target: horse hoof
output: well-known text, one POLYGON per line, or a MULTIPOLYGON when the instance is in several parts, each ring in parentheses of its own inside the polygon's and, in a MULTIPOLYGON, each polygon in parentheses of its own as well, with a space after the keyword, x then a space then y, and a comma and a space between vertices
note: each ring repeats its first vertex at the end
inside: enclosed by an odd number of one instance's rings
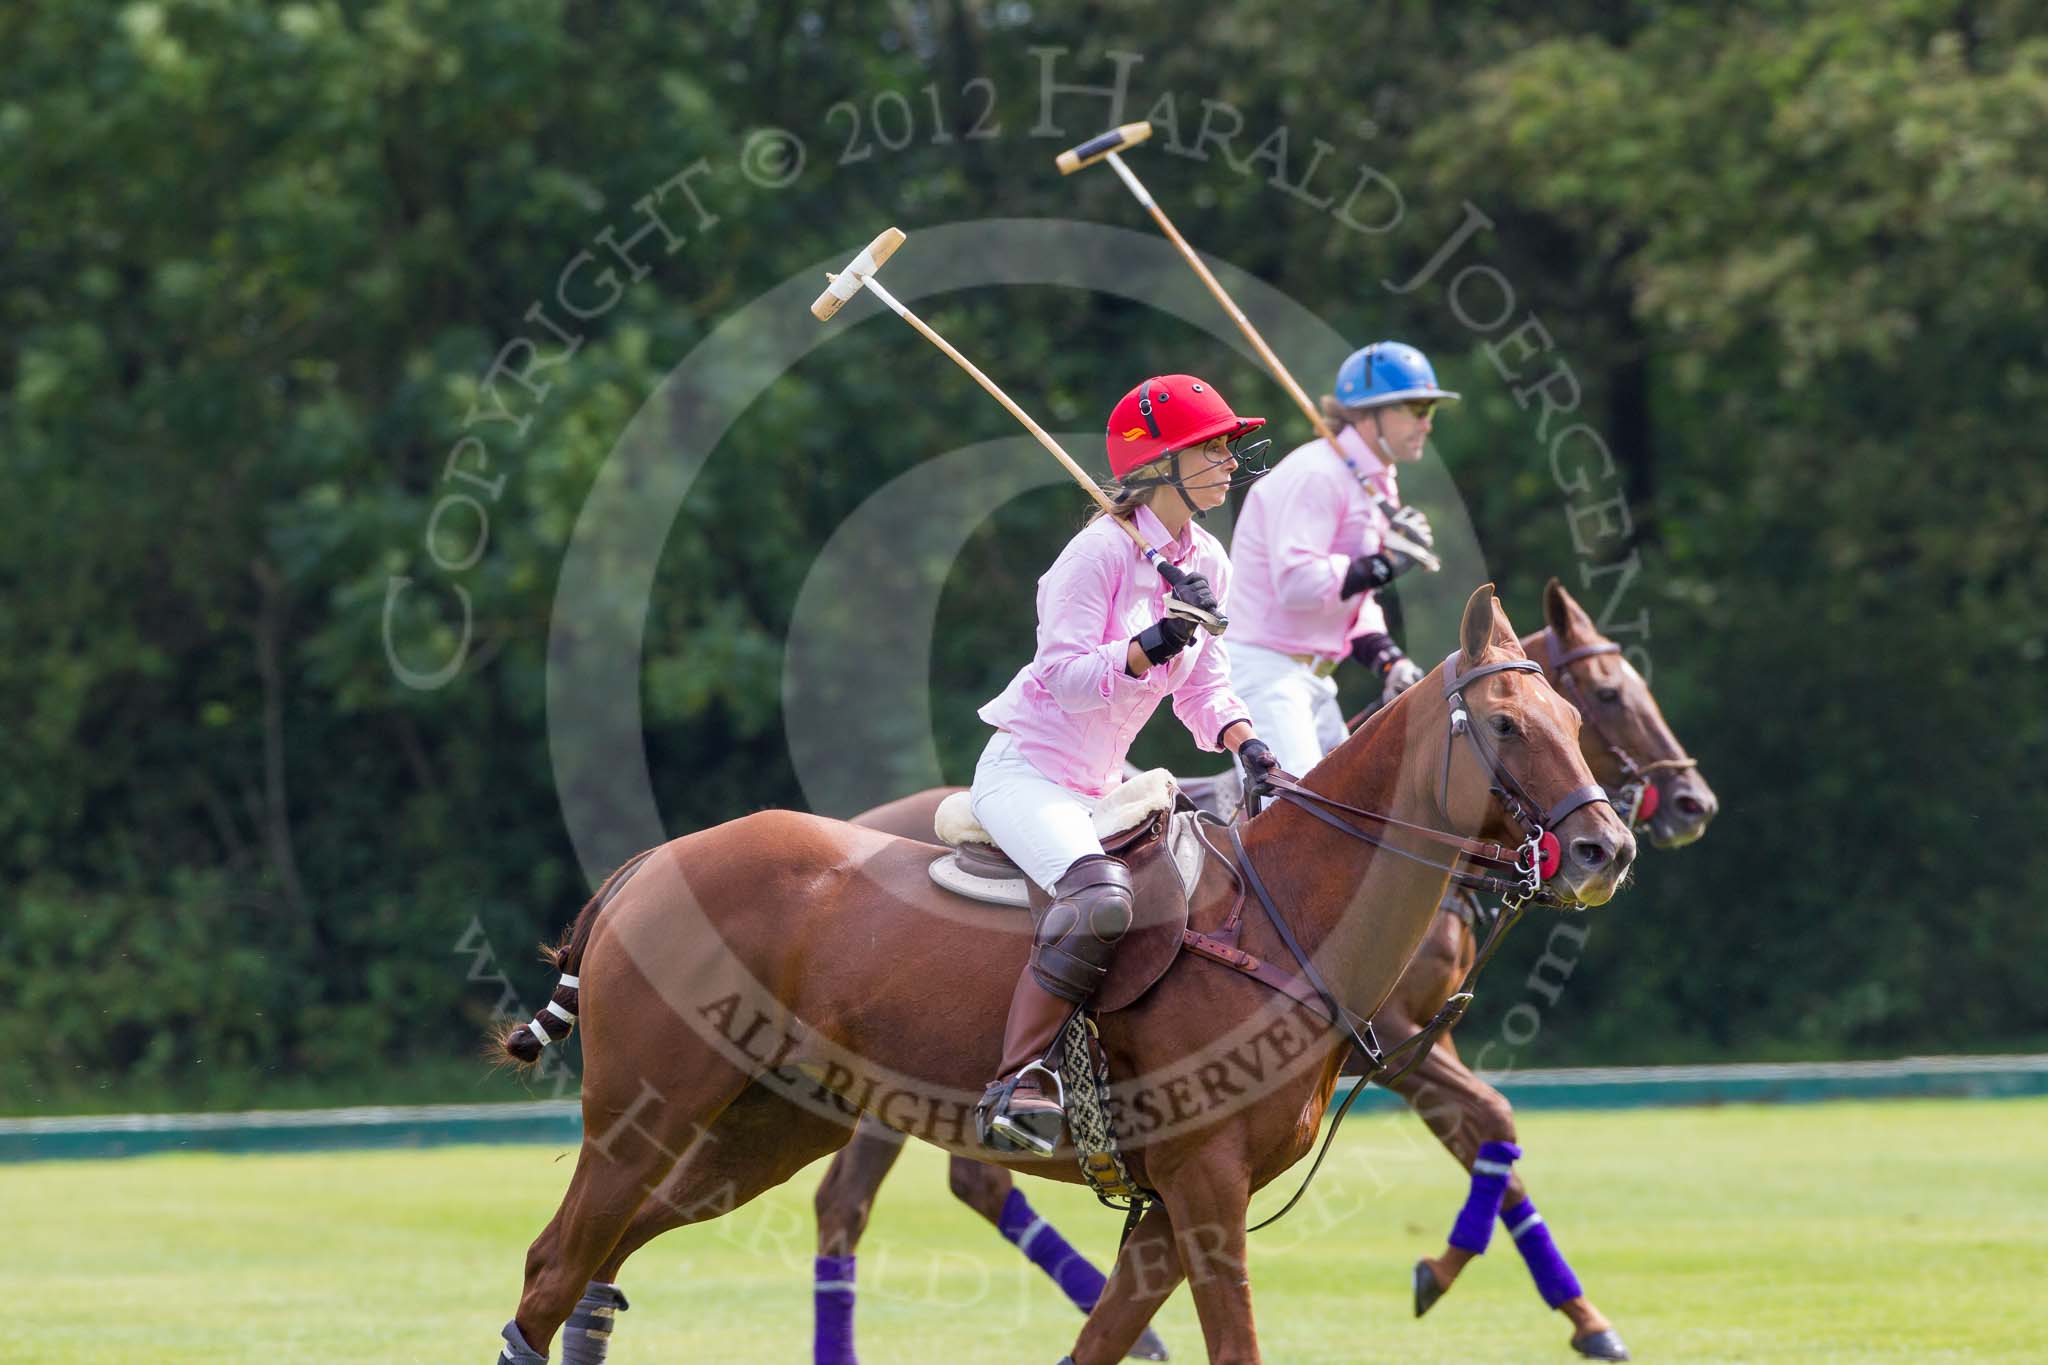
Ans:
POLYGON ((1610 1328, 1573 1337, 1571 1346, 1581 1355, 1589 1358, 1613 1361, 1629 1361, 1632 1356, 1616 1332, 1610 1328))
POLYGON ((1147 1327, 1126 1358, 1130 1359, 1159 1362, 1170 1360, 1168 1349, 1163 1341, 1152 1328, 1147 1327))
POLYGON ((1447 1291, 1440 1283, 1426 1260, 1420 1260, 1414 1267, 1413 1289, 1414 1299, 1414 1315, 1420 1319, 1447 1291))

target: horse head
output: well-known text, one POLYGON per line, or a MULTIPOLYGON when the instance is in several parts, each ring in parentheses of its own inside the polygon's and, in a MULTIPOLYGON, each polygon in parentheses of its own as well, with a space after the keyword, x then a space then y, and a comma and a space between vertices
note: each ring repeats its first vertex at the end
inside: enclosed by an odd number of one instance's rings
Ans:
POLYGON ((1640 784, 1641 793, 1632 815, 1637 826, 1647 830, 1651 844, 1659 849, 1679 848, 1700 838, 1718 810, 1718 800, 1670 729, 1644 678, 1627 660, 1620 646, 1600 633, 1592 620, 1555 577, 1545 586, 1544 610, 1547 627, 1539 660, 1546 664, 1553 686, 1578 709, 1584 721, 1583 751, 1596 778, 1613 793, 1640 784))
POLYGON ((1421 692, 1443 717, 1447 745, 1438 773, 1428 773, 1429 764, 1410 765, 1409 779, 1430 784, 1427 796, 1454 829, 1512 845, 1522 843, 1529 833, 1525 821, 1540 822, 1558 841, 1551 888, 1586 906, 1606 903, 1625 878, 1636 851, 1633 836, 1608 802, 1582 796, 1596 781, 1580 750, 1581 716, 1547 682, 1539 669, 1526 667, 1527 655, 1489 583, 1473 592, 1462 615, 1459 650, 1410 693, 1421 692), (1523 820, 1510 808, 1521 805, 1523 820))

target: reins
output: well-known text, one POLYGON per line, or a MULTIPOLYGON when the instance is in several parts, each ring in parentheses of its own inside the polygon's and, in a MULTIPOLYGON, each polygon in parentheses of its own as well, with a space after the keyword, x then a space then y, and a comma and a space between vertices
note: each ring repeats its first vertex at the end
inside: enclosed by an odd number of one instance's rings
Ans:
POLYGON ((1455 670, 1456 651, 1443 663, 1444 693, 1450 712, 1440 806, 1447 809, 1450 754, 1460 733, 1466 737, 1489 775, 1491 791, 1528 835, 1512 853, 1496 842, 1474 840, 1358 807, 1308 789, 1287 775, 1267 779, 1270 792, 1350 837, 1443 872, 1463 886, 1501 896, 1502 908, 1460 987, 1421 1030, 1383 1054, 1369 1022, 1347 1009, 1321 976, 1257 872, 1237 823, 1230 823, 1233 857, 1227 866, 1242 894, 1249 888, 1332 1020, 1367 1064, 1336 1113, 1303 1182, 1282 1208, 1246 1231, 1261 1231, 1289 1213, 1307 1192, 1359 1092, 1375 1079, 1388 1086, 1403 1077, 1463 1015, 1473 999, 1473 986, 1507 932, 1531 903, 1559 906, 1565 903, 1543 887, 1546 838, 1555 843, 1554 826, 1585 804, 1611 801, 1597 784, 1572 790, 1537 819, 1535 803, 1479 736, 1463 700, 1463 688, 1482 677, 1512 671, 1543 672, 1542 666, 1526 658, 1481 665, 1462 675, 1455 670), (1403 848, 1335 813, 1416 834, 1455 851, 1457 859, 1496 869, 1491 872, 1472 871, 1456 862, 1439 862, 1403 848), (1403 1054, 1409 1054, 1398 1070, 1388 1071, 1403 1054))

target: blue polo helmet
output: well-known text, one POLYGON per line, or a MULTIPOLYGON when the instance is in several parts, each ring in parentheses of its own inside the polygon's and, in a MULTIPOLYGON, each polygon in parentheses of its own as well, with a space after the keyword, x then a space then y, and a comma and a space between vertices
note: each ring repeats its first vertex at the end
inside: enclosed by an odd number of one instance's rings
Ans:
POLYGON ((1345 408, 1360 409, 1411 400, 1458 400, 1460 394, 1440 388, 1428 358, 1416 347, 1392 339, 1367 345, 1348 356, 1337 371, 1334 396, 1345 408))

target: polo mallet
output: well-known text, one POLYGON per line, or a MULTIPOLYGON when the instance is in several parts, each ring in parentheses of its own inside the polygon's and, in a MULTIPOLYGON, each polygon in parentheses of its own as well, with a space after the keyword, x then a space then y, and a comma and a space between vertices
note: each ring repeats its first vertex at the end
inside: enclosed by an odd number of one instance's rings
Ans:
MULTIPOLYGON (((1150 138, 1153 129, 1146 120, 1118 126, 1058 155, 1055 160, 1062 175, 1069 175, 1099 161, 1107 162, 1176 248, 1228 314, 1314 428, 1326 440, 1334 445, 1338 434, 1327 426, 1324 417, 1276 354, 1118 154, 1150 138)), ((1381 536, 1386 545, 1409 557, 1432 573, 1441 570, 1441 562, 1430 550, 1391 527, 1381 536)), ((1391 517, 1398 509, 1382 499, 1381 508, 1391 517)))
MULTIPOLYGON (((828 275, 829 284, 811 306, 811 313, 821 322, 831 318, 864 286, 881 302, 955 362, 1012 415, 1054 456, 1105 513, 1114 514, 1116 507, 1102 489, 1042 427, 968 359, 885 289, 874 276, 905 241, 905 234, 893 226, 884 230, 839 273, 828 275)), ((1130 520, 1112 515, 1112 519, 1129 535, 1144 557, 1170 586, 1178 586, 1187 575, 1157 552, 1130 520)), ((1165 608, 1166 614, 1193 621, 1214 636, 1223 634, 1229 622, 1221 612, 1208 612, 1169 595, 1165 608)))

